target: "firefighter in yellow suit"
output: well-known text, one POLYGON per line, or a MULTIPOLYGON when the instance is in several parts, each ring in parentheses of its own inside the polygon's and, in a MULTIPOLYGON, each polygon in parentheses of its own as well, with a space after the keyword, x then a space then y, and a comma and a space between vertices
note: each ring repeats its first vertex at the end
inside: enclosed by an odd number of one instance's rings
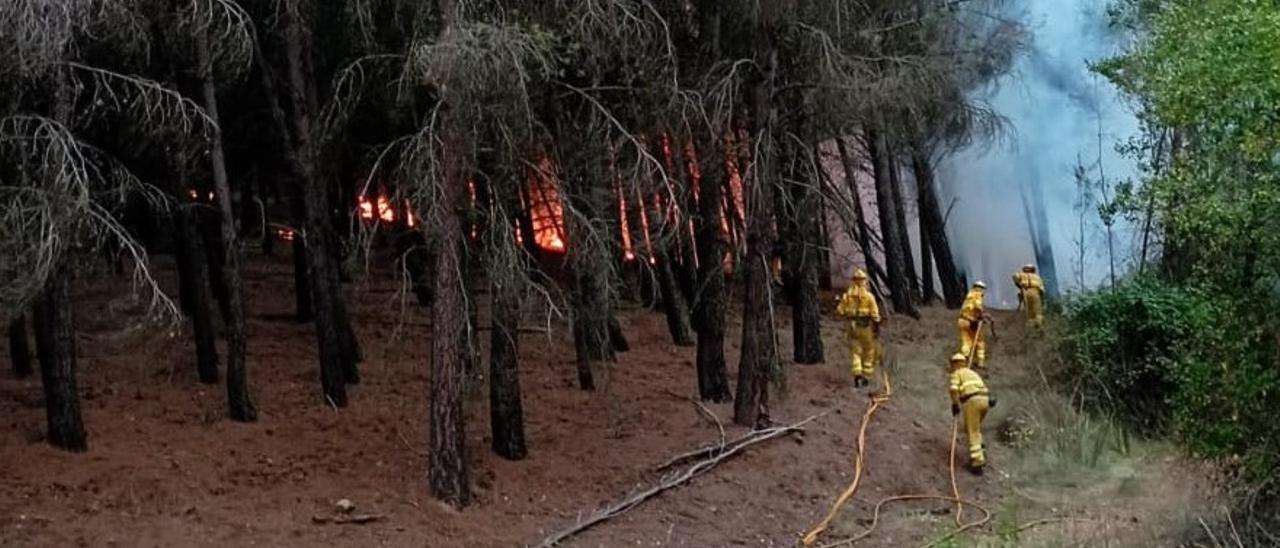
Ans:
POLYGON ((1022 267, 1021 271, 1013 274, 1013 281, 1019 292, 1019 299, 1025 310, 1027 326, 1038 329, 1043 326, 1043 298, 1044 288, 1042 278, 1037 274, 1035 265, 1027 264, 1022 267))
POLYGON ((850 349, 851 372, 854 377, 854 387, 867 386, 879 357, 879 346, 876 338, 881 319, 877 303, 868 286, 868 278, 866 272, 860 269, 854 273, 850 287, 841 297, 836 311, 839 316, 850 319, 848 334, 850 349))
POLYGON ((991 407, 995 407, 996 401, 990 395, 989 391, 980 375, 969 367, 966 355, 958 353, 950 358, 950 377, 949 390, 952 403, 951 409, 953 417, 962 413, 966 432, 970 459, 969 464, 971 470, 980 474, 986 464, 985 449, 982 434, 982 423, 991 407))
POLYGON ((979 336, 983 324, 988 318, 985 312, 983 300, 985 295, 986 286, 984 282, 979 281, 974 284, 964 300, 958 322, 958 328, 960 340, 960 353, 967 356, 972 352, 974 356, 973 365, 976 369, 985 370, 986 349, 985 340, 979 336))

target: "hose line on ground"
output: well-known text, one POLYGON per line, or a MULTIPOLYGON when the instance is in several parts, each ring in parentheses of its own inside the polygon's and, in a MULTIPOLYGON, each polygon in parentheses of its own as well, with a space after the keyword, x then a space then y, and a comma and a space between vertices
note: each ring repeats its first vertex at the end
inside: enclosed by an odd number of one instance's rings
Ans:
MULTIPOLYGON (((954 517, 957 528, 942 538, 946 538, 986 524, 991 520, 991 512, 980 504, 961 497, 956 476, 956 452, 959 430, 959 418, 953 420, 950 454, 950 477, 953 496, 933 495, 900 495, 883 499, 874 505, 872 521, 868 528, 855 536, 822 545, 818 548, 834 548, 853 544, 871 535, 878 525, 883 507, 893 502, 931 500, 941 500, 955 503, 954 517), (966 504, 983 513, 980 519, 967 523, 962 522, 963 509, 966 504)), ((886 370, 882 375, 885 391, 872 395, 862 419, 857 440, 853 481, 837 499, 825 518, 802 538, 802 544, 807 547, 813 547, 822 533, 826 530, 845 504, 855 495, 860 485, 864 468, 864 456, 866 432, 872 416, 892 397, 892 387, 886 370)), ((926 547, 932 546, 942 539, 928 543, 926 547)))

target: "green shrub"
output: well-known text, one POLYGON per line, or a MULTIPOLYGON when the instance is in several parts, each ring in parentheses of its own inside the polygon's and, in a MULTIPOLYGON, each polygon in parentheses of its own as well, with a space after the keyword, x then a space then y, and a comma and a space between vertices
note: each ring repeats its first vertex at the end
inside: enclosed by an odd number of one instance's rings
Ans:
POLYGON ((1076 367, 1071 371, 1087 404, 1116 414, 1145 434, 1164 432, 1171 414, 1171 405, 1178 389, 1178 362, 1196 346, 1192 342, 1214 328, 1220 315, 1211 301, 1197 292, 1165 285, 1153 279, 1134 279, 1114 288, 1078 296, 1065 304, 1065 315, 1070 326, 1064 341, 1067 357, 1076 367))
POLYGON ((1280 357, 1272 313, 1275 296, 1240 294, 1232 298, 1166 284, 1153 278, 1130 280, 1116 287, 1080 296, 1067 303, 1065 313, 1069 327, 1063 347, 1073 367, 1069 369, 1086 404, 1118 417, 1145 434, 1174 433, 1191 452, 1208 457, 1241 456, 1247 474, 1265 473, 1280 464, 1280 423, 1273 415, 1280 410, 1280 357))

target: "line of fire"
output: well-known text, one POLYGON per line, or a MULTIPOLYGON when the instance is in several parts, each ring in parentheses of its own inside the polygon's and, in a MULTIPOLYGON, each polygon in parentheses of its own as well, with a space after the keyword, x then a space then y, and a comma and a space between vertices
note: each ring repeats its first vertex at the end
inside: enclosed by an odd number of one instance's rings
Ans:
MULTIPOLYGON (((613 186, 623 260, 629 264, 642 259, 656 265, 657 257, 653 247, 662 227, 674 227, 676 251, 696 267, 699 261, 694 244, 694 223, 677 199, 675 174, 687 175, 692 189, 687 206, 697 210, 699 203, 701 176, 697 151, 691 144, 685 146, 678 159, 667 136, 660 139, 661 162, 668 175, 654 191, 645 193, 624 187, 620 176, 616 177, 613 186), (653 219, 655 212, 663 218, 653 219)), ((554 257, 567 253, 565 203, 557 170, 551 157, 542 156, 530 169, 521 188, 520 204, 532 230, 522 230, 517 221, 512 228, 513 236, 521 246, 525 246, 528 231, 538 252, 554 257)), ((391 231, 417 228, 421 219, 410 200, 399 197, 383 183, 365 184, 356 193, 354 215, 367 227, 391 231)), ((745 210, 741 172, 734 155, 728 155, 725 165, 728 192, 722 195, 721 228, 723 238, 733 246, 739 245, 745 224, 745 210)), ((468 183, 470 207, 476 209, 489 206, 490 195, 478 191, 475 180, 468 183)), ((291 229, 281 227, 276 233, 282 240, 292 240, 295 236, 291 229)), ((472 225, 468 229, 473 241, 480 237, 480 226, 472 225)), ((724 259, 727 270, 732 268, 731 256, 724 259)))

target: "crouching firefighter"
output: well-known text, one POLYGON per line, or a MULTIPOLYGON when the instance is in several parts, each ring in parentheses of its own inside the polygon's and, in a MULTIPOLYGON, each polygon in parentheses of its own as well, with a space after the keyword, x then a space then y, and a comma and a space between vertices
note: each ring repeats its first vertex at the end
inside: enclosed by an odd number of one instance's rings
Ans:
POLYGON ((851 285, 841 298, 836 311, 839 316, 851 319, 847 332, 850 348, 851 373, 854 377, 854 387, 868 386, 879 356, 877 337, 881 320, 877 302, 868 287, 868 278, 865 271, 858 269, 853 276, 851 285))
POLYGON ((992 398, 981 376, 969 367, 969 358, 960 352, 950 358, 950 395, 952 402, 951 409, 953 417, 958 417, 962 412, 969 450, 969 467, 973 472, 981 474, 986 464, 985 449, 982 434, 982 423, 989 409, 996 406, 996 400, 992 398))

